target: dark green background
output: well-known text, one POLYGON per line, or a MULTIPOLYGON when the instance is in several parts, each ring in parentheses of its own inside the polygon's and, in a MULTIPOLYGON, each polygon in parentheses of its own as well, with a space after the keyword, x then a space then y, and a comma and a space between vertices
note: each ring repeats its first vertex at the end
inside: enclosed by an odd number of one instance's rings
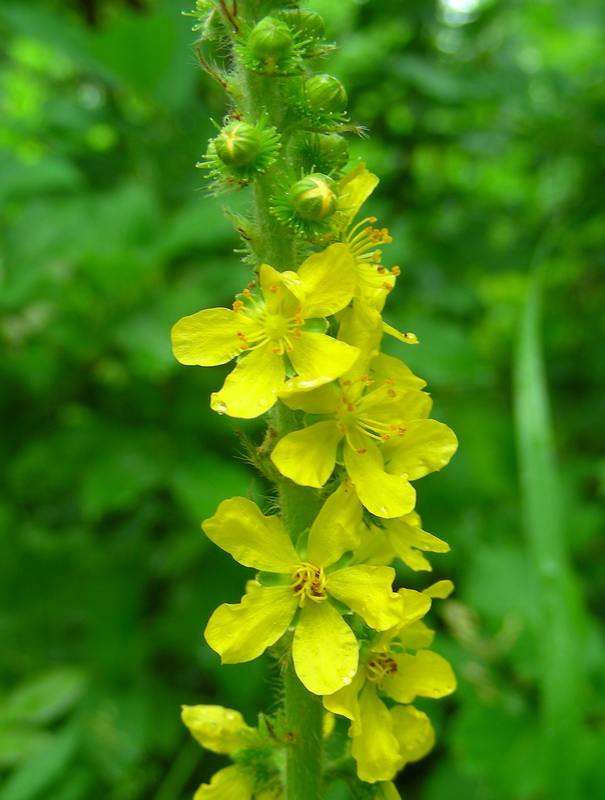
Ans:
MULTIPOLYGON (((225 497, 252 492, 260 499, 267 489, 243 462, 233 420, 210 413, 208 399, 229 368, 184 368, 171 355, 168 330, 176 319, 205 307, 226 304, 250 278, 233 251, 238 242, 195 166, 224 111, 222 90, 196 67, 190 20, 180 15, 183 0, 0 1, 0 170, 1 224, 0 297, 2 468, 0 475, 0 800, 184 800, 226 760, 198 749, 179 722, 179 704, 217 703, 242 710, 250 724, 272 700, 266 660, 222 668, 201 637, 208 616, 220 602, 236 602, 250 573, 205 540, 198 525, 225 497)), ((540 754, 543 671, 538 655, 558 632, 534 623, 544 599, 524 529, 513 420, 515 345, 531 264, 544 270, 542 329, 566 536, 566 555, 560 564, 581 598, 570 617, 575 673, 565 685, 577 706, 577 754, 560 753, 583 799, 605 796, 604 555, 604 349, 605 7, 601 0, 392 1, 312 0, 340 47, 327 66, 349 89, 351 118, 370 129, 371 139, 352 141, 351 151, 382 179, 367 207, 396 237, 384 258, 403 272, 386 310, 387 321, 418 334, 421 346, 387 345, 429 381, 437 417, 457 431, 461 448, 449 468, 416 484, 425 528, 451 543, 452 554, 433 557, 434 576, 400 569, 399 583, 420 588, 434 578, 453 577, 458 590, 432 614, 439 649, 455 664, 460 690, 449 700, 425 703, 439 734, 433 755, 403 771, 402 796, 422 800, 548 800, 556 796, 540 754)), ((240 425, 250 435, 261 434, 260 422, 240 425)))

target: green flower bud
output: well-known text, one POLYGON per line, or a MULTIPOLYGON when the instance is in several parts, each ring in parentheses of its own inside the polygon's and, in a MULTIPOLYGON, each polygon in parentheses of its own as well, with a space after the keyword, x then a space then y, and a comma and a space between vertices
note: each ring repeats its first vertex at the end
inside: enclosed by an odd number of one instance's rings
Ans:
POLYGON ((293 210, 301 219, 311 222, 319 222, 333 215, 337 209, 338 199, 334 181, 326 175, 319 173, 312 173, 297 181, 290 189, 290 199, 293 210))
POLYGON ((308 9, 303 9, 289 8, 277 11, 276 16, 288 25, 291 30, 301 34, 305 38, 310 38, 319 39, 323 38, 325 31, 325 24, 323 19, 318 13, 308 9))
POLYGON ((278 19, 268 16, 260 20, 250 33, 247 44, 249 54, 260 62, 273 61, 278 61, 288 57, 292 51, 293 41, 293 36, 287 25, 278 19))
POLYGON ((343 169, 349 160, 349 151, 348 144, 342 136, 334 133, 323 134, 317 133, 300 132, 294 137, 291 147, 291 155, 294 165, 304 171, 311 170, 316 170, 323 173, 331 173, 343 169))
POLYGON ((307 98, 311 106, 317 109, 329 112, 339 113, 345 110, 347 103, 347 95, 344 85, 336 78, 326 74, 320 74, 312 77, 305 84, 307 98))
POLYGON ((224 128, 214 141, 216 153, 224 164, 231 167, 241 167, 253 163, 258 157, 262 147, 262 135, 257 127, 241 121, 235 121, 224 128))

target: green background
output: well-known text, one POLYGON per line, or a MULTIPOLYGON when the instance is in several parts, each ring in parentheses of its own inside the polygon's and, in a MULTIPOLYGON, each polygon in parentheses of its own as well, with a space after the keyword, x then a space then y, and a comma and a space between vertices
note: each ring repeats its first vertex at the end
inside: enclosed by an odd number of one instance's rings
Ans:
MULTIPOLYGON (((243 461, 235 427, 262 436, 261 423, 233 421, 210 412, 208 398, 230 368, 182 368, 171 355, 168 330, 179 317, 209 306, 226 305, 250 277, 233 252, 238 243, 216 200, 207 197, 195 166, 224 111, 224 93, 196 65, 192 34, 180 0, 0 1, 0 227, 0 396, 2 469, 0 475, 0 800, 184 800, 226 760, 200 750, 179 722, 179 704, 218 703, 241 710, 249 723, 272 701, 268 660, 222 668, 201 637, 207 618, 218 603, 238 601, 249 573, 206 540, 198 526, 225 497, 268 491, 243 461)), ((601 0, 402 0, 398 2, 312 0, 340 47, 325 67, 348 86, 351 119, 369 128, 371 139, 351 141, 351 149, 382 181, 366 207, 395 236, 384 263, 401 265, 402 275, 385 311, 388 322, 419 335, 421 346, 386 345, 429 382, 437 417, 457 431, 461 448, 447 469, 416 484, 425 528, 452 544, 451 554, 432 557, 433 575, 399 569, 399 584, 419 588, 436 578, 453 577, 457 592, 431 612, 437 649, 453 661, 460 689, 448 700, 424 702, 438 731, 438 744, 430 756, 404 770, 399 783, 404 797, 419 800, 570 800, 605 796, 604 497, 605 117, 605 7, 601 0), (552 423, 543 400, 542 365, 547 377, 552 423)), ((234 208, 246 201, 244 194, 228 198, 234 208)))

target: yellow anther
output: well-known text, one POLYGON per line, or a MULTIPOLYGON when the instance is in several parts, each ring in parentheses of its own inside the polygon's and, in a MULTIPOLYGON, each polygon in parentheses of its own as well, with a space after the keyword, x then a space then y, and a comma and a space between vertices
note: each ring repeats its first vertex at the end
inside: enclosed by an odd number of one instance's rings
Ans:
POLYGON ((391 269, 391 273, 396 276, 398 276, 401 274, 401 270, 399 266, 393 266, 391 269))
POLYGON ((367 448, 359 448, 355 451, 359 454, 364 454, 367 452, 367 448))
POLYGON ((278 286, 274 284, 269 287, 269 291, 274 294, 277 293, 278 289, 278 286))
POLYGON ((387 391, 387 395, 392 398, 397 397, 397 392, 393 389, 388 389, 387 391))
POLYGON ((302 334, 301 335, 301 331, 297 328, 293 328, 292 330, 292 334, 293 334, 295 338, 300 338, 302 334))
POLYGON ((243 302, 239 300, 235 300, 232 305, 233 310, 236 312, 240 310, 243 306, 243 302))

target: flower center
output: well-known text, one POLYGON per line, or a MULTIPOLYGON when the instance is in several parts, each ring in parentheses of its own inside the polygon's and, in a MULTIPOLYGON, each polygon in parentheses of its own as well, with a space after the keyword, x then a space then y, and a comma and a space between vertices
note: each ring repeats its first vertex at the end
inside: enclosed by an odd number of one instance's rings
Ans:
POLYGON ((381 688, 385 677, 396 674, 398 670, 397 664, 394 658, 388 653, 374 653, 372 658, 366 666, 367 675, 367 679, 375 683, 381 688))
MULTIPOLYGON (((246 289, 243 293, 247 301, 236 300, 233 304, 233 310, 243 315, 252 325, 246 325, 246 331, 238 331, 237 336, 241 350, 252 350, 272 342, 272 352, 279 356, 293 351, 292 337, 298 338, 302 335, 298 327, 304 324, 300 309, 292 318, 279 313, 268 313, 264 304, 258 300, 246 289)), ((277 287, 271 287, 270 292, 277 291, 277 287)))
POLYGON ((320 602, 327 599, 326 587, 327 579, 322 567, 317 567, 307 562, 302 562, 293 569, 292 576, 292 587, 294 594, 299 595, 299 606, 303 607, 308 597, 315 602, 320 602))
MULTIPOLYGON (((346 435, 352 429, 356 429, 373 439, 380 441, 386 441, 394 435, 401 436, 405 435, 406 427, 396 419, 391 422, 386 422, 372 418, 371 411, 372 407, 379 403, 384 404, 390 400, 395 401, 401 396, 395 388, 394 382, 387 379, 383 386, 379 386, 364 394, 367 388, 373 387, 375 382, 366 375, 355 381, 346 380, 341 381, 340 385, 343 391, 341 396, 342 405, 336 415, 341 432, 346 435)), ((359 452, 366 452, 355 448, 359 452)))

